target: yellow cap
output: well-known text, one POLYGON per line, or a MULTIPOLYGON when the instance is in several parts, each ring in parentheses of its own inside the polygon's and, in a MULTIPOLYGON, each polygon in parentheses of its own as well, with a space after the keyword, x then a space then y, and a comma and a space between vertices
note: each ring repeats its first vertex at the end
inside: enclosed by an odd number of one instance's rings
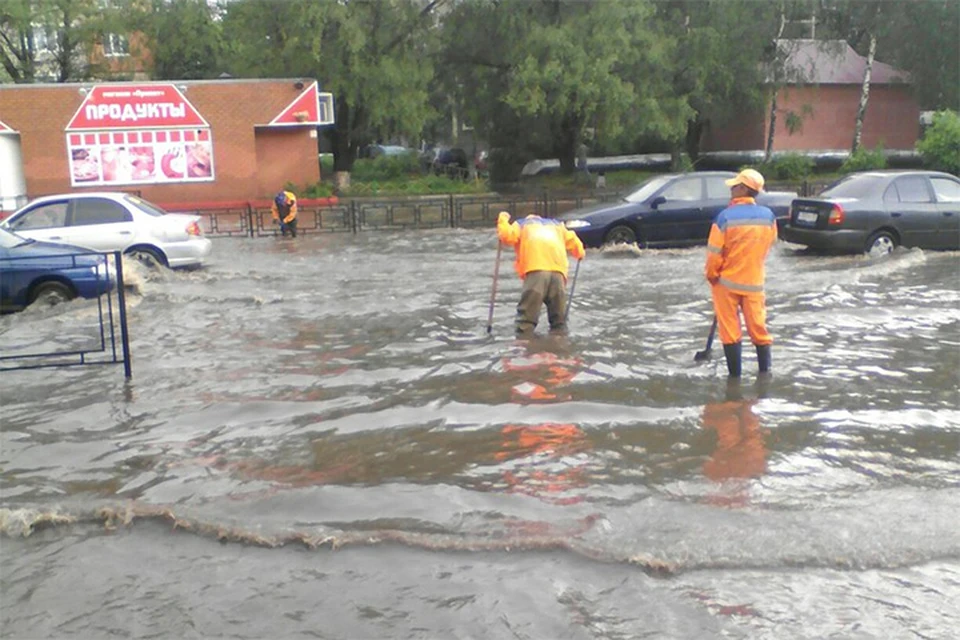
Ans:
POLYGON ((758 192, 763 191, 765 181, 763 177, 758 171, 751 169, 744 169, 734 178, 726 180, 725 184, 730 187, 741 184, 758 192))

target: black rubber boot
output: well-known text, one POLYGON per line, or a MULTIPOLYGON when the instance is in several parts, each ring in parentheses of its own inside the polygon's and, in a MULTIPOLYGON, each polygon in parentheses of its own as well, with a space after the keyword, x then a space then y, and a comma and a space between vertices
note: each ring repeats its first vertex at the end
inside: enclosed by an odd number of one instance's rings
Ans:
POLYGON ((763 374, 770 372, 772 364, 771 345, 756 345, 756 350, 759 369, 759 373, 763 374))
POLYGON ((741 363, 742 346, 740 342, 723 345, 729 376, 739 378, 742 370, 741 363))

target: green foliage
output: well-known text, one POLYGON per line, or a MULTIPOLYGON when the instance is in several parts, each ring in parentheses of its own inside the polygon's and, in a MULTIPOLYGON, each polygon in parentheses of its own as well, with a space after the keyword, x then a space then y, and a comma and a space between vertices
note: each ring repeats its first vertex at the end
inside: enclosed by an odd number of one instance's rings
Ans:
POLYGON ((307 199, 324 198, 333 196, 334 192, 333 185, 321 181, 307 186, 298 192, 296 189, 287 189, 292 191, 301 198, 307 199))
POLYGON ((153 0, 149 6, 135 1, 131 5, 131 22, 145 37, 153 67, 153 79, 161 80, 196 79, 215 79, 222 70, 219 65, 223 46, 219 22, 215 20, 213 9, 206 0, 153 0), (137 10, 145 6, 146 10, 137 14, 137 10))
POLYGON ((788 180, 793 181, 805 179, 813 173, 815 166, 814 159, 799 154, 785 154, 774 156, 770 161, 762 163, 755 167, 767 180, 788 180))
POLYGON ((426 175, 428 176, 410 176, 390 180, 365 182, 351 180, 351 186, 346 192, 340 195, 351 197, 376 196, 400 196, 433 195, 457 193, 482 193, 490 191, 485 181, 465 181, 457 180, 444 176, 426 175))
POLYGON ((386 181, 396 180, 405 176, 418 174, 420 170, 417 153, 405 153, 391 156, 384 155, 371 159, 359 159, 354 164, 350 179, 363 182, 386 181))
POLYGON ((674 161, 672 162, 671 171, 678 172, 689 172, 694 170, 694 163, 688 153, 682 153, 674 157, 674 161))
POLYGON ((876 170, 886 168, 887 163, 882 143, 872 151, 862 147, 848 157, 842 164, 840 168, 840 173, 847 173, 861 171, 876 170))
POLYGON ((921 155, 925 165, 933 169, 944 171, 960 176, 960 116, 954 111, 939 111, 934 116, 932 126, 926 131, 923 137, 917 144, 917 150, 921 155))

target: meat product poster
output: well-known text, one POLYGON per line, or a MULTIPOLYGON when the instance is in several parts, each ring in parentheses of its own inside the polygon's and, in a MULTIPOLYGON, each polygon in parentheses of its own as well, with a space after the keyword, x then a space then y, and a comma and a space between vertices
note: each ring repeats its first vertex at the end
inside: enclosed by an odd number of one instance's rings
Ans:
POLYGON ((95 186, 203 182, 214 180, 212 136, 208 123, 174 84, 109 84, 95 86, 87 92, 85 98, 67 127, 67 148, 72 186, 95 186))
POLYGON ((201 182, 214 180, 212 138, 209 129, 185 130, 104 132, 67 134, 67 144, 72 186, 86 186, 201 182))

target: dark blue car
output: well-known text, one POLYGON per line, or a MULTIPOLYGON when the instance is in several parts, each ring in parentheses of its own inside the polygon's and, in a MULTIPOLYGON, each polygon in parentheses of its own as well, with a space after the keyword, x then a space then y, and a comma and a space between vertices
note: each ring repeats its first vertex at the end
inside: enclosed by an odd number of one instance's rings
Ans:
POLYGON ((0 311, 7 312, 20 310, 31 304, 38 303, 51 305, 78 297, 95 298, 112 290, 115 285, 115 276, 106 256, 75 246, 41 242, 25 238, 0 228, 0 311))
MULTIPOLYGON (((717 214, 729 204, 730 188, 723 182, 735 176, 733 172, 714 171, 656 176, 639 185, 620 200, 575 210, 558 217, 568 228, 574 231, 586 247, 599 247, 605 244, 638 244, 642 247, 658 247, 700 245, 706 244, 712 223, 717 214)), ((791 192, 765 192, 757 196, 757 202, 772 209, 780 225, 787 219, 790 203, 798 194, 791 192)))

